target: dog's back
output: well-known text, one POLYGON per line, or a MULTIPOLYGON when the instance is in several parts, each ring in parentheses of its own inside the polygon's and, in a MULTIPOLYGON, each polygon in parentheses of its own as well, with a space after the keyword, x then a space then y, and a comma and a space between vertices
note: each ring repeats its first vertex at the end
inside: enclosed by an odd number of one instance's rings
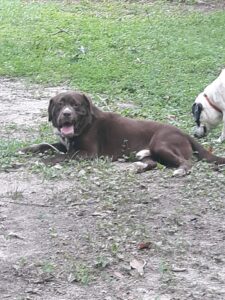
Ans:
POLYGON ((204 92, 213 102, 214 103, 220 107, 222 106, 223 109, 225 109, 225 69, 223 69, 218 77, 210 84, 204 89, 204 92))

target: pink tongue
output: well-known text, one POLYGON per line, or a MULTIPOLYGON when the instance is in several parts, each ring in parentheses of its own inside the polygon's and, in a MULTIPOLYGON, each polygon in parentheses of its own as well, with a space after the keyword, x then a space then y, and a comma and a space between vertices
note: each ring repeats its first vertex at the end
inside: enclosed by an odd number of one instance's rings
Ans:
POLYGON ((74 126, 70 125, 72 126, 64 126, 60 129, 61 133, 65 136, 72 135, 74 134, 74 126))

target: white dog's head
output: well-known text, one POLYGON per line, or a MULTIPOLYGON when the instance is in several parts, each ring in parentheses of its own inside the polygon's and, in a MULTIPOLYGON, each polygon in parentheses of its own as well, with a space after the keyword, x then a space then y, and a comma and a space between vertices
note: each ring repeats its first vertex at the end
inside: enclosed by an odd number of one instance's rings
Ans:
POLYGON ((221 122, 222 116, 220 112, 218 111, 208 102, 207 97, 204 93, 200 93, 196 99, 195 102, 192 107, 192 112, 196 125, 194 132, 194 136, 198 138, 200 138, 206 136, 211 129, 215 127, 221 122))

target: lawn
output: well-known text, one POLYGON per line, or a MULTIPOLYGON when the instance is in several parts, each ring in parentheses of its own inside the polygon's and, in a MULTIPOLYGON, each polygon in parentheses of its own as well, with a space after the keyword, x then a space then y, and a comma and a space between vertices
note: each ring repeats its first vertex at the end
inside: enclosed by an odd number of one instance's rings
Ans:
POLYGON ((170 120, 170 116, 174 115, 178 118, 177 124, 189 131, 190 123, 190 108, 195 97, 200 90, 217 76, 224 64, 225 58, 224 11, 211 11, 206 13, 194 10, 189 11, 178 5, 169 5, 167 1, 155 1, 155 3, 132 3, 121 1, 74 1, 35 1, 1 0, 0 59, 0 75, 26 78, 31 81, 52 85, 67 84, 72 88, 81 90, 91 94, 97 103, 100 101, 98 96, 106 98, 110 105, 119 102, 131 102, 137 105, 136 110, 122 112, 131 115, 175 122, 170 120))

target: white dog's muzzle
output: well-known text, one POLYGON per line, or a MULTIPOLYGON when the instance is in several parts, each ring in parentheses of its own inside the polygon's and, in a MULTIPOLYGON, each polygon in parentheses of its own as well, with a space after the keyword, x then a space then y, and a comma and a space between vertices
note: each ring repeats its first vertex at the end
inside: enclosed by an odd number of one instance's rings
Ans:
POLYGON ((198 138, 201 138, 207 135, 207 130, 206 126, 202 125, 198 126, 196 126, 194 130, 194 136, 198 138))

